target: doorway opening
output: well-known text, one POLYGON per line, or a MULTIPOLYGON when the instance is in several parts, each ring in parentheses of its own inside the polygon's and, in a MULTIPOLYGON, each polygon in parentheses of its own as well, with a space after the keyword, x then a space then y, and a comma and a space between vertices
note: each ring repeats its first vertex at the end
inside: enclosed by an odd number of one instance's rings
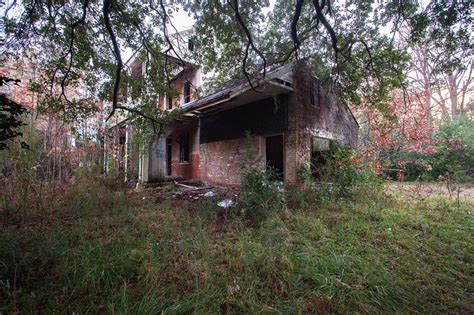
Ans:
POLYGON ((267 167, 271 168, 275 173, 275 179, 280 180, 284 180, 284 158, 283 135, 274 136, 266 137, 266 161, 267 167))
POLYGON ((172 161, 172 140, 171 138, 167 138, 166 141, 166 152, 167 170, 167 176, 171 176, 172 174, 172 167, 171 169, 172 161))

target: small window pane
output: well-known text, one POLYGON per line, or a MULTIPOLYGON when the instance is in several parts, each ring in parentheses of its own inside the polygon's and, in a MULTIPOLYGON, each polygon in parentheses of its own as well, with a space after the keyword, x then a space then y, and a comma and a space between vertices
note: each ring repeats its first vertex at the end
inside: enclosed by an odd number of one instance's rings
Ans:
POLYGON ((330 144, 330 140, 328 139, 316 137, 315 136, 312 140, 312 151, 325 151, 329 150, 330 144))

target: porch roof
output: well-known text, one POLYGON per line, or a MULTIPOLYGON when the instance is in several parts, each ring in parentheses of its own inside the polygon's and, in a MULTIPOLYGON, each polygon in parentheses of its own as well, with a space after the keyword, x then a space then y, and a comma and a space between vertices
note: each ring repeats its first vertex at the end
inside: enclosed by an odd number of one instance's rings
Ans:
POLYGON ((182 107, 186 112, 185 116, 194 116, 206 112, 224 109, 241 105, 293 91, 292 82, 292 74, 293 64, 290 64, 271 70, 264 79, 257 79, 251 80, 252 84, 246 79, 242 79, 234 82, 226 88, 184 105, 182 107))

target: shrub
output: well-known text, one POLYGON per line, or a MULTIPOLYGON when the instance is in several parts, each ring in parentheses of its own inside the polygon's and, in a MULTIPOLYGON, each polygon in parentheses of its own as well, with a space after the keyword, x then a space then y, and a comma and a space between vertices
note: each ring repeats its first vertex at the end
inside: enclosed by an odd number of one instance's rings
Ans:
POLYGON ((373 193, 381 188, 382 183, 372 171, 361 169, 354 158, 354 153, 352 149, 342 147, 334 143, 331 143, 329 150, 322 153, 326 162, 325 165, 320 166, 318 170, 320 177, 319 183, 311 176, 310 166, 305 166, 300 169, 300 176, 306 183, 310 183, 309 187, 318 187, 319 191, 329 194, 336 198, 346 198, 353 197, 365 192, 369 192, 373 193))
POLYGON ((474 177, 474 121, 470 120, 466 117, 460 117, 449 122, 443 125, 439 128, 438 132, 433 135, 435 139, 442 143, 438 148, 437 152, 430 158, 433 167, 431 171, 431 176, 434 180, 449 173, 457 182, 464 182, 471 181, 474 177))
POLYGON ((261 171, 253 171, 251 170, 243 172, 241 188, 241 201, 245 218, 257 225, 270 215, 274 213, 278 212, 282 209, 284 200, 283 186, 282 182, 274 180, 276 174, 270 169, 266 169, 261 171))
MULTIPOLYGON (((429 155, 425 155, 418 152, 389 149, 383 151, 379 159, 387 161, 386 167, 390 168, 403 169, 405 172, 405 180, 412 181, 421 179, 434 180, 448 176, 457 182, 470 182, 474 177, 474 144, 474 122, 467 117, 463 116, 451 120, 439 126, 438 130, 432 134, 431 139, 436 145, 435 152, 429 155)), ((391 176, 394 180, 396 176, 391 176)))

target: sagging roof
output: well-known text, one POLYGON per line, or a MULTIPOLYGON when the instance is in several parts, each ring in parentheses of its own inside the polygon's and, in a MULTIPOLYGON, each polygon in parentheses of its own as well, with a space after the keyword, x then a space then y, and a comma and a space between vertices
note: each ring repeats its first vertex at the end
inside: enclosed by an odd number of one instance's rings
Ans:
POLYGON ((253 101, 293 91, 292 82, 293 64, 289 64, 269 71, 265 78, 252 79, 251 84, 248 79, 242 79, 235 81, 225 88, 210 94, 204 97, 183 105, 182 108, 188 113, 192 113, 196 114, 205 109, 208 110, 222 103, 228 103, 225 105, 239 105, 239 97, 245 95, 245 102, 253 101))
MULTIPOLYGON (((201 98, 185 104, 181 108, 185 110, 187 117, 194 117, 205 112, 218 111, 256 101, 266 98, 293 91, 293 70, 295 66, 298 66, 298 62, 292 62, 292 63, 272 69, 269 71, 265 79, 254 79, 251 86, 247 78, 234 81, 228 86, 220 90, 201 98)), ((360 126, 355 116, 349 106, 345 102, 341 102, 358 126, 360 126)))

